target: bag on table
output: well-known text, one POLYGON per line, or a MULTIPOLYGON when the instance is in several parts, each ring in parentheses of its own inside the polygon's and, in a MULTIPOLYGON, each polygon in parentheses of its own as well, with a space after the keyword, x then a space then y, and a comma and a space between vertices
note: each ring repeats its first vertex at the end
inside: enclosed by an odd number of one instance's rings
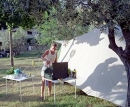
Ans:
POLYGON ((49 67, 45 70, 44 77, 48 79, 54 79, 52 78, 53 74, 53 68, 51 67, 49 67))

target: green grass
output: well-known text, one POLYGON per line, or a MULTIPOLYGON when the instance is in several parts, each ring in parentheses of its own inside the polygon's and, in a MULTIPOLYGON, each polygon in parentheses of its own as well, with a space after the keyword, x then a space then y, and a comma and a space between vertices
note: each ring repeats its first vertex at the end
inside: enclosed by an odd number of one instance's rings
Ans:
MULTIPOLYGON (((95 97, 89 96, 88 96, 84 93, 81 90, 77 89, 77 97, 75 100, 74 95, 74 86, 72 86, 66 83, 66 84, 62 86, 61 84, 56 84, 56 103, 55 106, 53 100, 53 96, 51 97, 45 96, 47 97, 44 102, 39 100, 40 92, 41 80, 40 73, 42 65, 42 62, 40 58, 37 58, 38 54, 39 53, 31 53, 27 52, 27 53, 22 54, 14 58, 15 68, 20 68, 24 73, 28 74, 35 75, 34 80, 35 90, 35 94, 33 91, 31 79, 27 80, 22 82, 22 96, 23 100, 21 102, 19 95, 19 91, 17 86, 20 85, 16 82, 8 80, 8 93, 6 96, 6 88, 5 83, 6 81, 2 77, 6 75, 6 70, 9 69, 10 69, 10 59, 8 58, 1 58, 0 61, 0 107, 115 107, 117 106, 109 102, 95 97), (35 61, 36 65, 34 68, 32 65, 32 61, 35 61), (63 87, 64 91, 62 89, 63 87)), ((46 90, 47 92, 47 88, 46 86, 46 90)), ((53 90, 52 88, 52 92, 53 94, 53 90)))

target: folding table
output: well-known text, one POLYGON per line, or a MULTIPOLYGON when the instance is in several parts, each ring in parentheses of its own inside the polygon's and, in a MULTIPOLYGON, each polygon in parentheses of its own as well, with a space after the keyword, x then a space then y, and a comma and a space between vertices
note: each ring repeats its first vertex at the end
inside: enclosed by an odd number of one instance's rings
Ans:
POLYGON ((7 96, 7 91, 8 89, 7 84, 7 80, 12 80, 18 82, 20 82, 20 98, 22 101, 21 88, 21 82, 28 79, 32 79, 33 87, 33 93, 34 91, 34 84, 33 79, 34 75, 30 76, 22 76, 22 75, 15 77, 17 78, 13 78, 9 75, 7 75, 2 78, 6 79, 6 94, 7 96))
MULTIPOLYGON (((56 83, 60 83, 62 81, 58 80, 53 80, 45 78, 44 77, 45 81, 45 87, 46 85, 46 81, 51 81, 54 85, 54 105, 55 103, 56 96, 55 93, 55 85, 56 83)), ((74 86, 75 88, 75 98, 76 100, 76 78, 71 78, 70 77, 62 79, 63 82, 68 82, 66 81, 73 80, 75 82, 74 86)), ((44 100, 45 98, 45 89, 44 91, 44 100)))

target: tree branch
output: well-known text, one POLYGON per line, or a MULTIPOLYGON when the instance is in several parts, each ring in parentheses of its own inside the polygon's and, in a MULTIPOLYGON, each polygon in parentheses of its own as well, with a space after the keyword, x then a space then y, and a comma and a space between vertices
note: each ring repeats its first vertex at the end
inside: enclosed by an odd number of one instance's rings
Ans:
POLYGON ((116 45, 114 33, 114 29, 109 29, 109 31, 108 38, 110 43, 109 46, 110 50, 111 48, 116 54, 117 52, 117 50, 118 46, 116 45))
POLYGON ((130 32, 128 31, 123 30, 123 32, 122 30, 123 34, 126 44, 125 51, 123 52, 125 52, 124 56, 127 61, 130 62, 130 57, 127 56, 130 56, 130 32))

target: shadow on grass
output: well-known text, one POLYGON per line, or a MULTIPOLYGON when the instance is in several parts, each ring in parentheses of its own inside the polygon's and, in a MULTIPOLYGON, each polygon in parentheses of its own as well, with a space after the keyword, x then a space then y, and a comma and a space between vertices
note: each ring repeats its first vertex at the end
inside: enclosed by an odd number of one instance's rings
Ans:
POLYGON ((0 75, 5 75, 7 70, 9 69, 0 69, 0 75))
POLYGON ((30 51, 23 53, 16 56, 14 57, 17 58, 21 58, 19 59, 24 58, 33 58, 38 57, 40 57, 38 56, 42 54, 38 52, 30 52, 32 51, 28 52, 30 51))
POLYGON ((31 95, 25 96, 27 95, 22 95, 22 100, 20 99, 20 95, 17 93, 12 94, 8 93, 7 95, 4 93, 0 93, 0 101, 5 102, 10 101, 8 102, 13 102, 17 101, 24 102, 35 101, 39 101, 39 102, 41 101, 37 98, 39 97, 35 95, 31 95))
MULTIPOLYGON (((20 104, 25 104, 26 102, 26 104, 30 103, 31 107, 96 107, 94 106, 93 106, 89 103, 87 101, 85 105, 85 103, 81 103, 81 101, 80 97, 78 98, 77 96, 76 100, 73 96, 70 96, 70 94, 67 94, 67 96, 65 95, 56 95, 56 101, 54 105, 54 99, 53 95, 52 97, 45 97, 47 98, 43 101, 41 101, 38 95, 22 95, 22 100, 20 100, 20 98, 19 94, 0 94, 0 101, 3 102, 9 102, 10 104, 16 102, 18 103, 16 104, 22 105, 20 104), (34 103, 35 105, 35 106, 33 105, 34 103)), ((99 107, 113 107, 111 106, 96 106, 99 107)), ((73 94, 75 93, 70 93, 73 94)))
MULTIPOLYGON (((44 107, 53 107, 53 106, 59 107, 60 106, 61 107, 63 107, 63 105, 72 105, 67 103, 68 104, 58 104, 58 103, 58 101, 55 103, 57 103, 55 106, 54 104, 54 100, 53 97, 46 97, 46 99, 42 101, 43 100, 40 100, 39 96, 35 95, 27 95, 29 96, 25 95, 22 95, 22 101, 20 98, 19 94, 9 94, 8 92, 7 96, 5 93, 0 93, 0 101, 5 102, 17 102, 17 101, 26 103, 27 102, 39 102, 42 104, 35 107, 40 107, 44 105, 44 107), (57 105, 59 106, 57 106, 56 105, 57 105)), ((62 97, 63 99, 63 96, 62 97)))
POLYGON ((44 104, 44 106, 42 105, 35 106, 38 107, 75 107, 76 105, 72 103, 69 103, 65 104, 44 104))

